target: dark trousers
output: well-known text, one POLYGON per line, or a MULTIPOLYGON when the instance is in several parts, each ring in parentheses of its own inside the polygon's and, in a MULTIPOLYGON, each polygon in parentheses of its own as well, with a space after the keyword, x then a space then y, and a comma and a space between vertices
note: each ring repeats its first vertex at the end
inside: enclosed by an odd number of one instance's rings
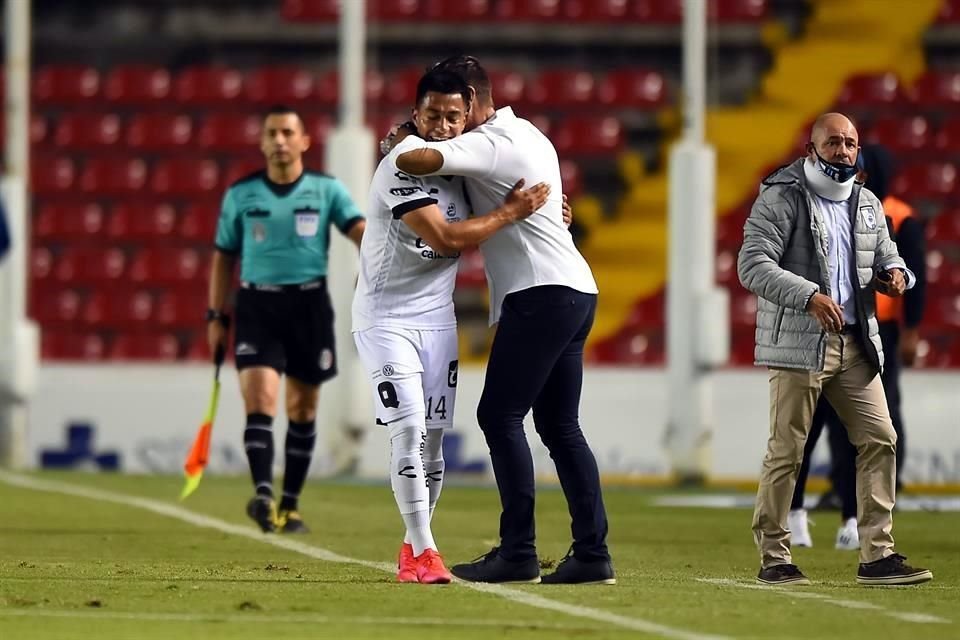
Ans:
POLYGON ((791 509, 803 508, 805 489, 813 450, 825 426, 827 426, 831 455, 831 465, 830 480, 841 501, 842 519, 857 518, 856 479, 856 448, 851 444, 845 427, 828 401, 822 397, 818 403, 804 450, 804 455, 795 487, 791 509))
POLYGON ((905 459, 906 445, 906 440, 901 410, 900 374, 901 368, 899 357, 900 330, 897 322, 880 322, 878 331, 882 341, 885 361, 881 377, 893 426, 898 438, 896 453, 896 484, 898 492, 902 486, 901 475, 905 459))
POLYGON ((483 392, 477 408, 477 418, 488 445, 502 505, 500 524, 500 554, 508 560, 517 561, 535 557, 535 482, 532 456, 524 433, 523 420, 532 407, 536 430, 554 462, 572 520, 573 552, 578 559, 585 561, 609 558, 606 541, 608 527, 596 462, 579 426, 579 406, 583 376, 583 348, 594 319, 597 296, 583 293, 562 286, 544 285, 510 294, 504 300, 486 372, 483 392))

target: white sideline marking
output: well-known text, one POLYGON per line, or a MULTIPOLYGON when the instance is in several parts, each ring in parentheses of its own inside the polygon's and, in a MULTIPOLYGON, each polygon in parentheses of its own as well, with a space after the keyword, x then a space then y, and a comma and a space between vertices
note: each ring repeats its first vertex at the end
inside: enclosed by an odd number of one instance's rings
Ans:
POLYGON ((309 624, 341 623, 355 625, 414 625, 468 627, 500 627, 570 631, 600 631, 609 630, 608 626, 586 625, 565 625, 547 622, 485 619, 453 619, 405 617, 336 616, 280 613, 273 615, 252 612, 240 614, 225 613, 174 613, 123 612, 96 610, 49 610, 39 609, 0 609, 0 618, 6 617, 100 619, 171 622, 247 623, 251 622, 309 624))
MULTIPOLYGON (((358 565, 392 574, 397 570, 389 563, 375 562, 347 557, 322 548, 278 536, 266 536, 248 525, 242 526, 192 512, 178 506, 160 501, 46 480, 41 480, 0 470, 0 480, 10 485, 29 489, 76 496, 141 509, 183 521, 199 527, 211 529, 268 544, 323 561, 358 565)), ((729 640, 727 636, 710 635, 668 626, 642 619, 624 616, 598 609, 551 600, 539 595, 495 584, 472 583, 456 580, 459 585, 524 605, 557 612, 676 640, 729 640)))
POLYGON ((926 624, 930 623, 949 624, 951 620, 928 614, 891 611, 881 606, 867 602, 841 599, 819 593, 804 590, 800 587, 785 587, 760 585, 731 579, 721 578, 712 579, 708 578, 698 578, 698 582, 771 592, 799 599, 805 599, 818 600, 848 609, 858 609, 878 611, 883 614, 903 621, 926 624))

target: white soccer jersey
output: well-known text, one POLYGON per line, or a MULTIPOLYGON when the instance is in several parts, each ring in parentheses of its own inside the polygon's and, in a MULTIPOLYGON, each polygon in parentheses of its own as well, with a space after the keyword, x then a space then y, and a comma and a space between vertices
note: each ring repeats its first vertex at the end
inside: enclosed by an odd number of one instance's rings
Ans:
POLYGON ((407 175, 396 169, 395 158, 399 154, 418 145, 404 141, 380 162, 372 181, 368 199, 367 220, 360 251, 360 275, 352 307, 352 330, 359 331, 375 326, 388 326, 422 329, 452 328, 456 326, 453 298, 459 256, 441 256, 400 219, 405 213, 435 203, 450 223, 468 218, 469 207, 464 190, 462 178, 441 176, 422 178, 407 175))
MULTIPOLYGON (((557 153, 550 140, 528 121, 517 117, 509 107, 498 109, 494 117, 472 131, 453 139, 440 142, 426 142, 418 137, 416 148, 429 147, 441 152, 444 162, 438 174, 465 176, 468 195, 478 215, 488 212, 500 205, 516 182, 523 177, 527 187, 546 181, 552 188, 549 201, 529 218, 504 228, 480 245, 490 290, 490 324, 498 321, 503 300, 507 294, 541 285, 563 285, 584 293, 597 293, 598 289, 589 266, 574 244, 571 235, 562 220, 562 186, 557 153)), ((403 151, 412 150, 410 145, 404 144, 403 151)))

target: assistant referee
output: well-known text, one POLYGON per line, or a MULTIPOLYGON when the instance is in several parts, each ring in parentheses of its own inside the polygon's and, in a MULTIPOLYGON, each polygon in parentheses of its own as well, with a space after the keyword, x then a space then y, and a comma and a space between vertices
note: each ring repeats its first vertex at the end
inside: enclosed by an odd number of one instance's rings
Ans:
POLYGON ((311 145, 300 115, 291 108, 276 105, 265 114, 260 145, 267 168, 236 181, 224 194, 216 235, 208 298, 207 322, 210 353, 225 349, 229 316, 226 305, 234 266, 239 257, 241 284, 235 303, 235 357, 246 414, 244 445, 256 493, 247 504, 247 514, 266 532, 307 532, 298 510, 298 499, 305 482, 316 439, 315 420, 320 385, 337 374, 332 308, 326 284, 331 225, 360 246, 366 221, 341 182, 329 175, 304 169, 302 155, 311 145), (286 410, 289 420, 286 436, 284 476, 279 508, 275 501, 272 473, 274 453, 272 422, 276 413, 280 376, 286 374, 286 410))

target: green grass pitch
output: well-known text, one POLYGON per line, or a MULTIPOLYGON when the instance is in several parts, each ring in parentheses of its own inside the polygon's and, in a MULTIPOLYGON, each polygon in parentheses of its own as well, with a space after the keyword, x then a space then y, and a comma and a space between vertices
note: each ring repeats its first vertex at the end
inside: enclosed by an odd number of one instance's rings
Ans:
MULTIPOLYGON (((397 584, 389 571, 403 535, 389 486, 310 482, 300 508, 313 533, 299 537, 259 535, 243 513, 250 486, 245 478, 208 477, 189 501, 177 504, 181 478, 45 473, 17 477, 76 488, 94 488, 115 496, 147 499, 134 505, 14 486, 0 473, 0 637, 4 640, 185 638, 189 640, 285 638, 384 639, 681 638, 769 638, 806 640, 828 638, 960 638, 960 513, 904 512, 894 516, 898 548, 912 563, 933 569, 935 581, 918 587, 868 589, 854 584, 857 554, 831 548, 839 515, 815 513, 814 548, 796 550, 795 560, 815 584, 786 591, 752 588, 758 560, 751 539, 749 510, 656 507, 652 501, 664 491, 608 489, 605 494, 610 520, 610 542, 619 584, 615 586, 512 586, 478 590, 459 584, 435 586, 397 584), (280 548, 269 540, 297 542, 280 548), (344 557, 333 563, 328 552, 344 557)), ((497 534, 498 502, 495 489, 447 485, 434 518, 434 532, 448 565, 473 558, 489 549, 497 534)), ((542 561, 558 561, 569 545, 569 521, 560 492, 545 488, 538 494, 538 546, 542 561)))

